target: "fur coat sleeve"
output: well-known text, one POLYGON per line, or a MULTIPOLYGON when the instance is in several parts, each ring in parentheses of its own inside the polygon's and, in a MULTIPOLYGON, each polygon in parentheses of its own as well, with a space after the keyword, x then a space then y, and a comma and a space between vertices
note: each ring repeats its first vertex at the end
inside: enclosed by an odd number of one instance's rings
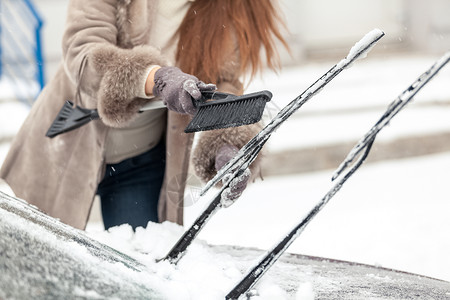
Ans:
MULTIPOLYGON (((133 10, 129 8, 126 0, 113 0, 91 1, 87 6, 85 1, 78 1, 72 0, 69 6, 66 31, 63 37, 63 58, 65 70, 71 80, 76 86, 80 85, 82 106, 92 108, 97 108, 104 124, 114 127, 124 127, 137 115, 138 108, 150 100, 138 97, 145 84, 146 76, 151 65, 167 65, 166 59, 156 48, 146 45, 133 46, 134 43, 130 42, 130 33, 127 27, 127 22, 133 21, 133 10), (86 58, 86 62, 82 68, 82 63, 86 58)), ((145 34, 145 27, 141 30, 145 34)))

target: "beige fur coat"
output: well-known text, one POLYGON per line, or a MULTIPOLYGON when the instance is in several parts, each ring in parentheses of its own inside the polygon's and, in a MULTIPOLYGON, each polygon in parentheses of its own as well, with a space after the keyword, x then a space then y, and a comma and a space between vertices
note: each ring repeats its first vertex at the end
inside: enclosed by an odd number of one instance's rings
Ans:
MULTIPOLYGON (((167 65, 164 55, 150 45, 146 45, 146 37, 151 26, 154 0, 72 0, 69 4, 65 34, 63 38, 63 60, 56 74, 41 93, 13 143, 0 172, 0 176, 9 184, 17 196, 35 205, 46 213, 72 226, 83 229, 87 221, 98 184, 102 178, 105 166, 104 159, 104 145, 108 128, 125 126, 135 117, 140 106, 149 100, 137 97, 144 84, 145 73, 150 65, 167 65), (58 136, 52 139, 45 137, 46 132, 65 101, 74 99, 79 77, 80 66, 85 57, 86 62, 80 86, 82 103, 77 104, 87 108, 98 108, 101 120, 94 121, 78 129, 58 136)), ((182 132, 189 121, 189 116, 169 112, 166 134, 166 171, 159 204, 160 221, 167 220, 181 224, 183 220, 183 195, 190 161, 193 135, 182 132)), ((241 147, 254 135, 255 130, 248 126, 234 129, 209 132, 200 137, 198 147, 195 151, 195 168, 204 180, 213 173, 215 150, 226 142, 241 147)), ((218 84, 219 90, 234 93, 242 93, 242 87, 237 76, 238 61, 235 54, 230 57, 231 63, 224 67, 223 76, 218 84)))

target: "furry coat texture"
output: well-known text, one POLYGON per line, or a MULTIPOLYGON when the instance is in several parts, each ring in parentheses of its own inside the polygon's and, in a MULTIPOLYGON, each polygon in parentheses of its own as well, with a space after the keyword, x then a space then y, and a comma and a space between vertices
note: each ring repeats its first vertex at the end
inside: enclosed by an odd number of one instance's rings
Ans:
MULTIPOLYGON (((80 229, 85 228, 98 184, 103 177, 105 168, 104 157, 105 138, 110 127, 125 127, 135 117, 140 106, 150 101, 137 96, 144 85, 147 68, 152 65, 167 65, 164 55, 146 42, 153 17, 155 0, 72 0, 69 4, 65 33, 63 39, 63 60, 56 74, 42 91, 14 141, 0 171, 0 175, 11 187, 17 196, 36 206, 46 213, 80 229), (58 136, 52 139, 45 137, 46 132, 65 101, 74 99, 78 84, 81 88, 81 98, 77 104, 87 108, 98 108, 101 120, 92 122, 78 129, 58 136)), ((183 131, 191 117, 168 111, 166 136, 166 171, 158 208, 160 221, 166 220, 183 224, 183 197, 191 159, 192 134, 185 134, 183 131)), ((241 147, 256 133, 249 127, 244 130, 233 129, 207 133, 200 137, 194 156, 194 168, 202 179, 207 180, 214 172, 215 149, 225 142, 241 147)), ((218 84, 219 90, 232 93, 243 92, 237 73, 239 64, 236 53, 230 53, 230 63, 224 66, 223 77, 218 84)))

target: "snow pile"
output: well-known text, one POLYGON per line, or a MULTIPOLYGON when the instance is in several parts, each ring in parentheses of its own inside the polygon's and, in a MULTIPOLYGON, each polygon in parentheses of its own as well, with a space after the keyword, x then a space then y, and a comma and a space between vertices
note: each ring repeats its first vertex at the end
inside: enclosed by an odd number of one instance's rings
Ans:
POLYGON ((296 300, 314 300, 315 296, 315 293, 314 293, 312 284, 308 282, 309 283, 302 283, 299 287, 296 294, 296 300))
MULTIPOLYGON (((46 295, 57 298, 70 295, 92 299, 98 298, 109 299, 113 296, 119 299, 135 298, 142 299, 203 299, 208 300, 223 299, 241 278, 249 263, 256 258, 254 251, 238 248, 239 258, 226 250, 219 251, 198 240, 193 243, 184 257, 175 265, 158 260, 165 256, 183 232, 183 227, 167 222, 161 224, 149 223, 146 229, 140 227, 134 232, 128 224, 112 228, 108 231, 93 231, 88 233, 93 239, 87 237, 86 233, 65 225, 33 208, 22 201, 0 194, 0 230, 2 237, 0 244, 3 259, 0 258, 0 272, 4 272, 0 281, 0 298, 46 295)), ((257 299, 288 299, 287 293, 281 283, 275 284, 272 276, 267 276, 259 283, 257 299)))
MULTIPOLYGON (((148 269, 161 281, 158 285, 158 290, 166 299, 200 299, 211 300, 224 298, 241 278, 247 266, 242 265, 228 254, 222 253, 214 253, 205 242, 197 240, 191 245, 183 258, 175 265, 162 261, 156 262, 166 255, 177 240, 182 234, 184 229, 180 226, 167 222, 160 224, 150 222, 146 228, 138 227, 135 233, 129 225, 123 225, 109 229, 109 231, 92 231, 88 234, 93 238, 135 258, 146 265, 148 269)), ((270 280, 269 275, 260 282, 258 289, 258 295, 254 299, 262 300, 267 299, 289 299, 285 291, 270 280)))

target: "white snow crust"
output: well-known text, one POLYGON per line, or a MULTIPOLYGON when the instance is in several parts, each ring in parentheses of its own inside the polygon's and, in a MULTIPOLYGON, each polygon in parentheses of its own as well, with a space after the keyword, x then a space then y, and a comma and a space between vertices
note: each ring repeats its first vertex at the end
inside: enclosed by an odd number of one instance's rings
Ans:
POLYGON ((349 60, 353 59, 357 53, 361 51, 363 49, 371 45, 369 49, 369 50, 365 52, 360 56, 357 58, 360 59, 365 58, 370 51, 370 49, 376 44, 370 45, 372 44, 373 41, 380 37, 384 34, 382 30, 378 29, 374 29, 368 33, 359 41, 352 47, 349 53, 346 58, 349 60))
MULTIPOLYGON (((135 234, 129 225, 123 225, 112 228, 108 231, 92 231, 88 234, 95 239, 131 256, 144 263, 156 275, 159 286, 157 290, 168 299, 196 299, 215 300, 224 299, 227 294, 241 278, 244 266, 240 265, 227 254, 218 254, 211 251, 203 241, 195 241, 189 248, 185 255, 176 266, 164 261, 156 263, 158 259, 164 257, 182 234, 184 229, 180 226, 169 222, 158 224, 150 222, 146 228, 137 228, 135 234)), ((277 299, 288 299, 286 292, 280 287, 271 281, 270 276, 262 281, 259 290, 259 295, 256 299, 264 300, 277 299)))

